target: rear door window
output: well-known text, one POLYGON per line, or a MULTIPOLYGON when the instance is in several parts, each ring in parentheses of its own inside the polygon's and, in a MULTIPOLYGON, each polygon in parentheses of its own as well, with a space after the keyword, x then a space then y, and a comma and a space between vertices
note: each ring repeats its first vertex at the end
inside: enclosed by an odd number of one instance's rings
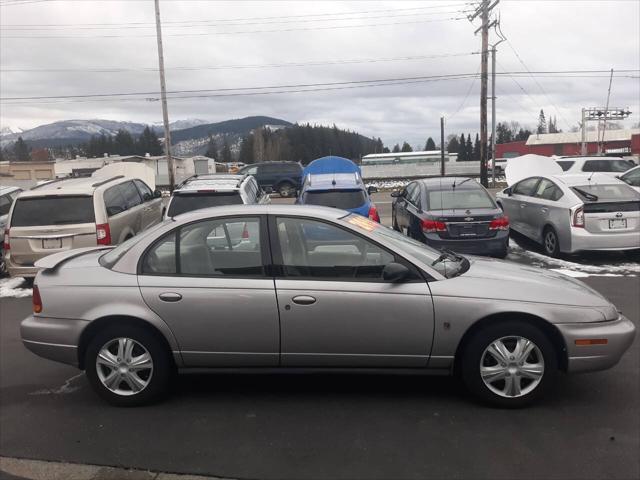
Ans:
POLYGON ((538 185, 534 196, 540 198, 548 200, 555 201, 561 198, 563 194, 561 190, 551 181, 543 178, 538 185))
POLYGON ((42 196, 44 197, 19 198, 16 202, 11 221, 11 226, 17 227, 95 223, 95 216, 92 196, 42 196))
POLYGON ((622 180, 629 184, 629 185, 637 187, 640 187, 640 168, 638 168, 622 177, 621 176, 622 180))
POLYGON ((121 190, 119 185, 111 187, 105 191, 103 196, 108 217, 110 217, 126 210, 127 208, 127 203, 124 198, 121 190))
POLYGON ((12 203, 12 201, 9 195, 2 195, 4 196, 0 196, 0 215, 4 215, 8 214, 12 203))
POLYGON ((364 190, 356 190, 332 190, 308 191, 304 194, 303 203, 305 204, 325 206, 342 209, 351 209, 361 207, 365 202, 364 190))
POLYGON ((127 209, 132 208, 142 203, 142 199, 138 190, 134 184, 130 181, 118 185, 126 203, 127 209))

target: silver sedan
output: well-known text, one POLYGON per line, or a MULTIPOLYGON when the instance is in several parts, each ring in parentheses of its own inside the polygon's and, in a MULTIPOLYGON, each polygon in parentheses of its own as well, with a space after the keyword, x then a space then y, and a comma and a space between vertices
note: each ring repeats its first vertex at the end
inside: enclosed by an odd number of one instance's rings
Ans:
POLYGON ((573 253, 583 251, 619 251, 640 249, 640 194, 624 182, 609 175, 598 173, 585 174, 533 176, 523 179, 506 189, 496 194, 497 203, 509 217, 511 229, 542 244, 546 255, 556 257, 563 253, 573 253))
POLYGON ((205 367, 229 372, 278 372, 288 370, 416 372, 430 374, 457 374, 479 399, 502 407, 520 407, 537 399, 551 386, 559 371, 578 372, 607 369, 615 365, 634 340, 635 328, 607 299, 577 280, 556 273, 496 260, 437 251, 365 218, 330 208, 276 205, 245 206, 239 205, 201 210, 170 219, 116 247, 88 248, 55 254, 39 261, 33 295, 34 313, 21 323, 21 336, 26 347, 38 355, 84 369, 91 385, 106 401, 119 406, 140 405, 160 398, 167 390, 174 371, 205 367))

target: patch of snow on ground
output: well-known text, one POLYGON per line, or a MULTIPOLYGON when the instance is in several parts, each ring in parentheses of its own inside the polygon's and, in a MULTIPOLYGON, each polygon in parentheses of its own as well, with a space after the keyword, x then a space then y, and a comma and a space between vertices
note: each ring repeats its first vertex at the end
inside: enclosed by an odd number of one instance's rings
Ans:
POLYGON ((32 288, 26 288, 26 281, 22 278, 4 278, 0 280, 0 298, 19 298, 30 297, 32 294, 32 288))
POLYGON ((561 269, 565 274, 565 271, 579 272, 589 274, 615 274, 627 276, 637 276, 634 274, 640 274, 640 264, 634 262, 618 263, 614 265, 588 265, 550 257, 530 250, 526 250, 519 245, 512 239, 509 240, 509 249, 512 254, 529 257, 533 259, 538 266, 552 266, 561 269))
POLYGON ((592 273, 582 272, 560 268, 553 268, 549 270, 556 272, 575 278, 584 278, 592 276, 609 277, 622 277, 627 275, 612 273, 592 273))

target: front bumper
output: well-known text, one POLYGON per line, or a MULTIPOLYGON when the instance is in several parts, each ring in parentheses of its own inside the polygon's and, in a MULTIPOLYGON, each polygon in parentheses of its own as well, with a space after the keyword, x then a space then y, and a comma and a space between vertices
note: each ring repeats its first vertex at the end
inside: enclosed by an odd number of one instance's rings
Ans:
POLYGON ((37 355, 55 361, 75 366, 79 366, 78 351, 78 346, 81 334, 88 323, 87 321, 36 316, 29 316, 21 322, 20 332, 24 346, 37 355))
POLYGON ((494 237, 486 238, 450 239, 443 239, 436 233, 424 234, 426 244, 436 249, 447 248, 458 253, 464 253, 476 255, 500 255, 504 253, 508 246, 509 236, 509 231, 500 231, 494 237))
POLYGON ((620 314, 618 319, 612 321, 585 323, 556 324, 564 339, 567 350, 568 361, 567 370, 571 373, 604 370, 612 367, 618 363, 622 356, 633 342, 637 327, 628 319, 620 314), (576 345, 576 340, 586 340, 606 339, 607 343, 603 345, 588 345, 584 346, 576 345))
POLYGON ((571 227, 571 242, 570 253, 582 251, 615 251, 640 249, 640 232, 618 233, 591 233, 582 228, 575 228, 571 227))

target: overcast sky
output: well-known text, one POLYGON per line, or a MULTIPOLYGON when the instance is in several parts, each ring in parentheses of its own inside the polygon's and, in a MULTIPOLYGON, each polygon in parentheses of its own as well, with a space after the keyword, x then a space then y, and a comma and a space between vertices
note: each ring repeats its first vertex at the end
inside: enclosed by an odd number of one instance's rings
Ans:
MULTIPOLYGON (((179 0, 161 0, 168 91, 225 89, 262 86, 314 84, 478 73, 480 66, 480 37, 473 34, 479 23, 463 18, 473 3, 454 0, 421 2, 385 1, 325 2, 226 2, 179 0)), ((58 120, 98 118, 144 122, 161 122, 161 103, 144 99, 157 97, 159 86, 153 0, 0 0, 1 126, 28 128, 58 120), (149 92, 141 97, 61 100, 57 99, 10 101, 10 97, 45 97, 120 93, 149 92)), ((428 136, 439 136, 439 116, 447 117, 447 133, 479 131, 479 80, 463 78, 360 88, 248 96, 210 96, 221 92, 204 92, 202 97, 169 100, 170 121, 195 117, 215 121, 254 115, 269 115, 290 121, 336 125, 380 138, 388 145, 406 140, 421 147, 428 136)), ((509 41, 498 46, 498 72, 526 72, 515 51, 530 71, 603 70, 637 70, 613 79, 610 105, 630 107, 634 115, 624 123, 629 127, 640 120, 640 1, 502 0, 495 11, 500 13, 502 30, 509 41)), ((579 122, 580 107, 605 105, 609 76, 601 73, 595 78, 552 78, 547 74, 534 73, 535 79, 528 75, 499 76, 497 84, 497 119, 534 127, 541 107, 565 131, 579 122)), ((492 31, 491 43, 499 37, 492 31)), ((223 93, 248 93, 244 90, 223 93)))

